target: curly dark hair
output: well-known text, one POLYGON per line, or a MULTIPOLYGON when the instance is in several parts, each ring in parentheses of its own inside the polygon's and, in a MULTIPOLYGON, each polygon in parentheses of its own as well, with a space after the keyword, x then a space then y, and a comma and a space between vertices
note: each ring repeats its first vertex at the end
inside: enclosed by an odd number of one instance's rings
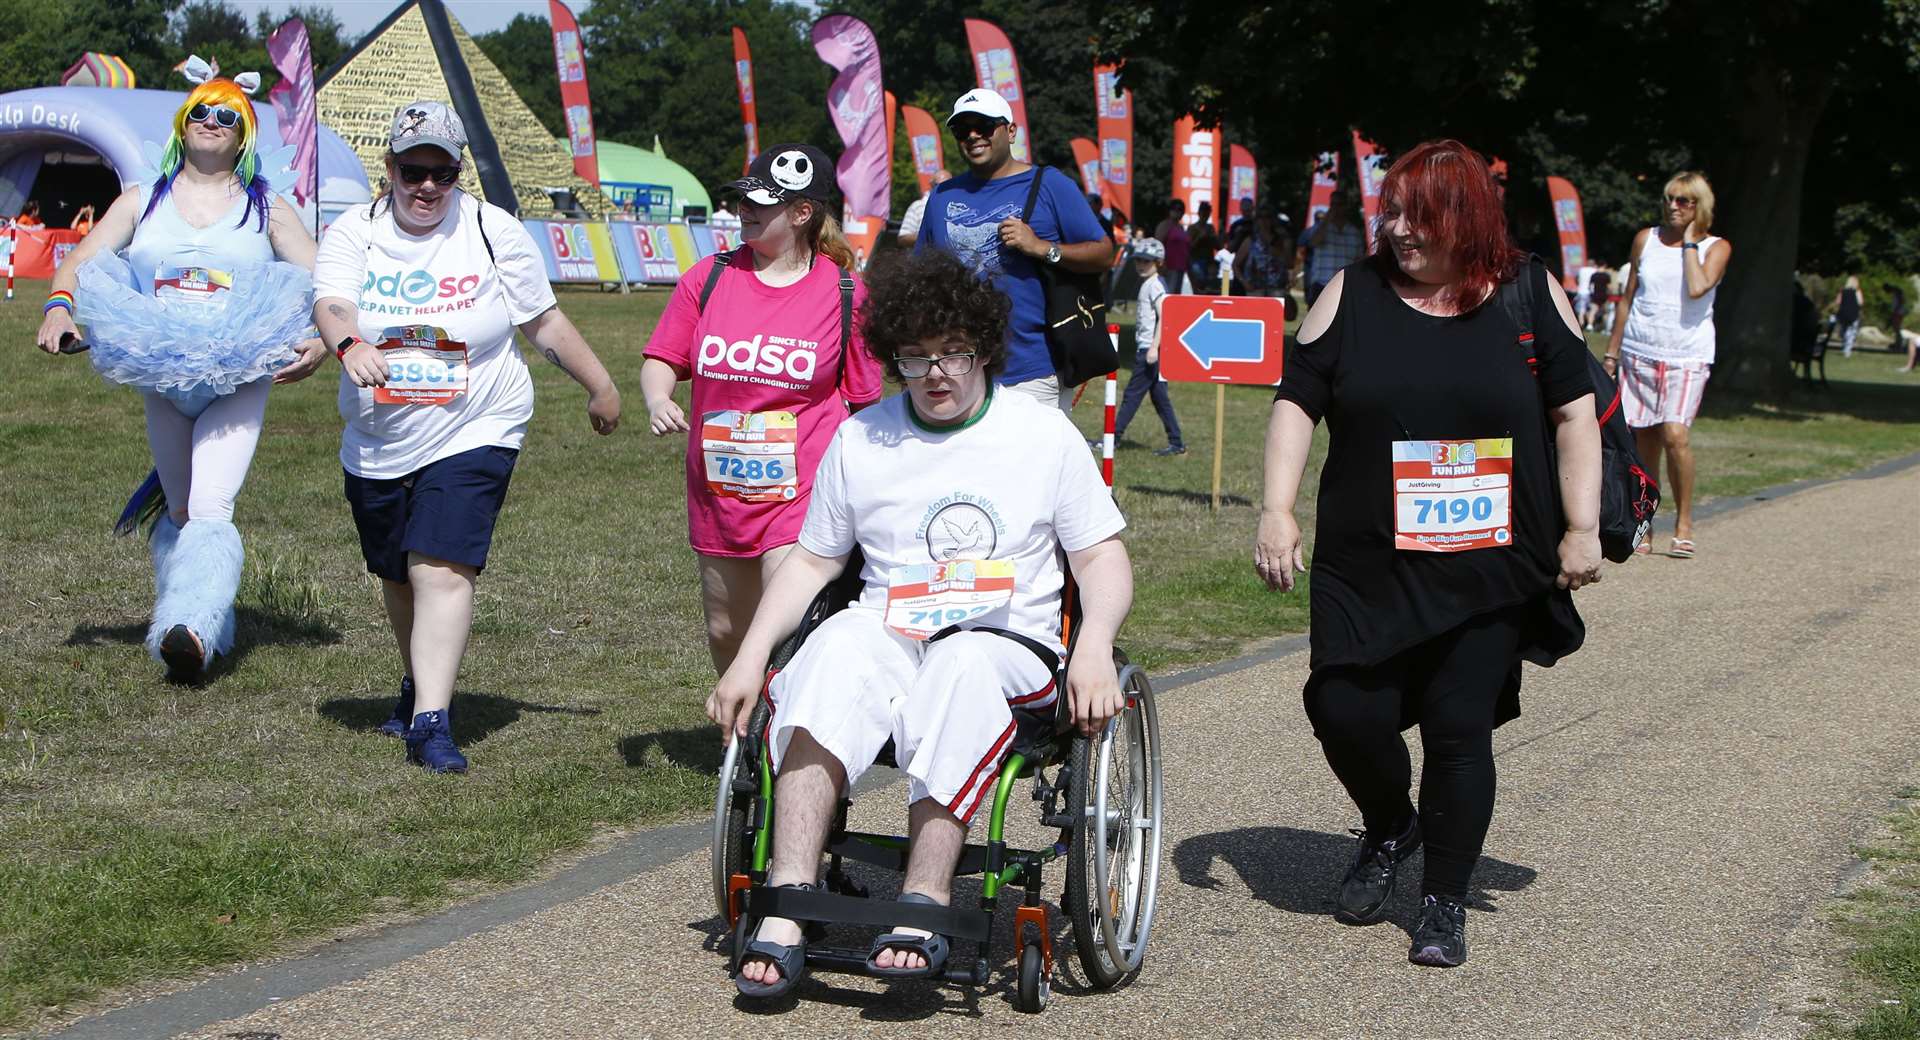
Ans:
POLYGON ((980 355, 976 363, 991 380, 1003 370, 1007 361, 1006 335, 1010 304, 1005 295, 970 271, 960 260, 941 250, 891 252, 876 258, 866 275, 868 294, 859 316, 864 343, 894 383, 903 382, 894 361, 897 351, 929 339, 957 333, 980 355))

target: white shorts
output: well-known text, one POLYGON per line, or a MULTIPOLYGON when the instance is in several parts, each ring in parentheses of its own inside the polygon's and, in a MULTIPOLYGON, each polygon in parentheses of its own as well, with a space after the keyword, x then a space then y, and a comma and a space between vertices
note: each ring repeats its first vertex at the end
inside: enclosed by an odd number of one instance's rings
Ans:
POLYGON ((913 641, 885 627, 878 611, 854 605, 828 619, 811 634, 789 665, 775 676, 768 692, 773 707, 767 736, 776 773, 794 730, 804 729, 844 766, 850 786, 871 766, 890 737, 895 744, 895 760, 910 779, 909 803, 932 797, 966 825, 992 788, 1016 733, 1011 708, 1050 708, 1057 700, 1056 676, 1031 649, 1013 640, 986 632, 961 632, 933 642, 913 641))
POLYGON ((1704 362, 1660 362, 1623 351, 1618 369, 1624 418, 1630 428, 1644 428, 1669 423, 1691 425, 1700 407, 1712 365, 1704 362))
POLYGON ((1056 407, 1071 416, 1076 389, 1071 387, 1061 389, 1057 375, 1011 384, 1003 384, 1001 389, 1028 395, 1049 407, 1056 407))

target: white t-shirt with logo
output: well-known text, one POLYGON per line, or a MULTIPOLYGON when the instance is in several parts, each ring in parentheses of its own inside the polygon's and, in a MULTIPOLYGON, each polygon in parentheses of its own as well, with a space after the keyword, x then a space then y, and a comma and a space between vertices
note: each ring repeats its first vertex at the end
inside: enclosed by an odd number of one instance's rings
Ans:
POLYGON ((959 623, 1012 630, 1058 648, 1064 575, 1059 552, 1084 550, 1121 531, 1126 525, 1075 426, 1059 411, 1018 393, 995 392, 985 413, 969 425, 945 431, 924 426, 911 414, 908 395, 902 392, 852 416, 840 425, 820 464, 799 544, 817 555, 834 558, 859 546, 865 557, 860 607, 887 613, 890 591, 916 568, 959 560, 1010 562, 1014 593, 1002 606, 959 623))
POLYGON ((513 345, 514 330, 557 304, 538 249, 523 225, 504 210, 461 192, 438 227, 423 237, 406 233, 396 225, 386 202, 371 219, 368 206, 353 206, 330 224, 320 243, 314 271, 315 299, 343 298, 357 305, 360 337, 377 345, 389 326, 431 325, 444 329, 449 340, 467 345, 467 390, 444 405, 376 403, 373 389, 358 387, 342 372, 337 405, 345 422, 339 459, 347 471, 373 480, 408 476, 439 459, 489 445, 519 449, 533 410, 533 387, 525 362, 513 345), (485 220, 486 241, 479 231, 485 220))

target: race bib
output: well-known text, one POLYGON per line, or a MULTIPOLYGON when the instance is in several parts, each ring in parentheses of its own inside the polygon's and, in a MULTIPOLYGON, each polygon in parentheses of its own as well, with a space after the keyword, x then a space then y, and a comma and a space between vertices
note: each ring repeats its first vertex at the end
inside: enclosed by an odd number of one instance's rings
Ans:
POLYGON ((182 303, 193 306, 206 306, 221 301, 222 294, 232 289, 233 279, 230 273, 210 268, 163 265, 155 270, 152 293, 156 299, 171 303, 182 303))
POLYGON ((448 339, 445 330, 430 325, 386 327, 379 347, 388 369, 387 384, 373 389, 376 404, 444 406, 467 391, 469 375, 466 344, 448 339))
POLYGON ((1009 604, 1015 587, 1015 567, 1011 560, 961 560, 942 563, 897 566, 890 572, 884 623, 890 628, 911 639, 924 641, 949 626, 983 617, 1009 604))
POLYGON ((789 501, 797 497, 797 422, 794 413, 787 411, 750 412, 738 411, 707 412, 702 421, 702 445, 708 490, 715 496, 753 503, 789 501))
POLYGON ((1392 444, 1396 549, 1443 552, 1506 547, 1512 545, 1511 500, 1513 466, 1511 438, 1450 441, 1397 441, 1392 444))

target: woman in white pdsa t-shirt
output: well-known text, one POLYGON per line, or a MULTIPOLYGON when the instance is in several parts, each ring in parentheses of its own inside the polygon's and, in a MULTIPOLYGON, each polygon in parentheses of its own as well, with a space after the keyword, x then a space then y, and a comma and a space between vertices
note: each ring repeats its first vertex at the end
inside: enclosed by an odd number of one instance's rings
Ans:
POLYGON ((515 217, 456 188, 467 135, 457 115, 441 102, 421 100, 397 109, 385 162, 391 195, 344 213, 329 227, 319 248, 314 279, 315 321, 343 364, 338 407, 346 423, 340 453, 346 490, 369 571, 378 575, 404 669, 399 702, 381 732, 405 738, 408 760, 437 772, 464 772, 468 764, 451 737, 448 715, 454 684, 470 630, 475 579, 486 563, 493 530, 533 408, 533 383, 512 338, 516 328, 550 360, 589 391, 588 413, 595 432, 609 435, 620 421, 620 396, 604 367, 556 304, 537 246, 515 217))
MULTIPOLYGON (((1132 569, 1119 533, 1126 525, 1074 426, 1060 411, 993 383, 1006 364, 1007 298, 945 250, 897 254, 874 267, 861 323, 864 345, 904 391, 841 422, 820 463, 799 541, 776 571, 737 653, 707 703, 728 740, 745 729, 775 644, 796 628, 813 597, 862 550, 860 599, 818 627, 767 689, 773 709, 766 738, 776 772, 775 845, 767 885, 812 886, 833 807, 890 739, 909 782, 909 858, 901 901, 948 905, 953 871, 971 821, 991 788, 1015 734, 1014 709, 1046 709, 1056 703, 1065 571, 1078 583, 1082 613, 1065 683, 1073 718, 1083 733, 1096 734, 1122 707, 1111 644, 1132 602, 1132 569)), ((769 916, 758 923, 735 981, 743 995, 766 999, 787 992, 805 972, 805 939, 797 922, 769 916)), ((872 974, 896 977, 938 976, 951 946, 947 937, 902 926, 874 940, 866 966, 872 974)))

